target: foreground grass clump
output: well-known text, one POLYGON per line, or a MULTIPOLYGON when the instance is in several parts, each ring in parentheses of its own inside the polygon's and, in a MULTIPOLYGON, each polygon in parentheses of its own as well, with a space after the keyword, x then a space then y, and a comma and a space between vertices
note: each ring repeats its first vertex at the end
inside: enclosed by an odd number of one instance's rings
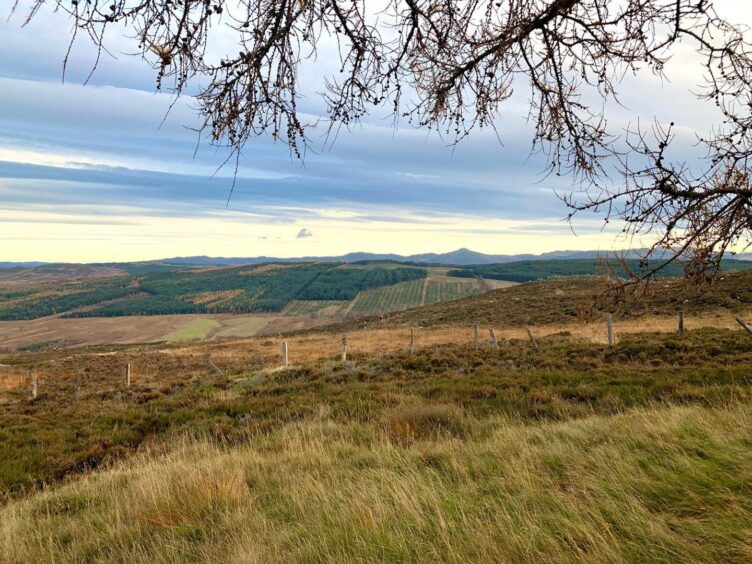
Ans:
POLYGON ((504 417, 472 418, 438 405, 424 410, 418 419, 463 420, 463 436, 441 432, 407 442, 391 439, 390 422, 397 412, 371 423, 340 422, 322 407, 315 419, 289 425, 230 449, 204 440, 183 442, 170 451, 139 455, 113 468, 0 507, 0 559, 4 562, 81 561, 104 560, 123 562, 210 561, 540 561, 654 561, 743 562, 752 559, 752 439, 752 405, 740 404, 724 408, 660 407, 564 422, 521 423, 504 417))

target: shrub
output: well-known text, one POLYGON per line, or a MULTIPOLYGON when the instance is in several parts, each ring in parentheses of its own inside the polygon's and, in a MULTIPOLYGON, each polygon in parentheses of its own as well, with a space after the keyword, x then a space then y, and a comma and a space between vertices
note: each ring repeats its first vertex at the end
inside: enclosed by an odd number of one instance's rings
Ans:
POLYGON ((385 418, 385 431, 390 440, 400 444, 408 444, 420 439, 433 438, 441 435, 460 436, 466 436, 468 431, 468 422, 462 410, 457 406, 446 404, 420 405, 407 405, 403 404, 389 411, 385 418))

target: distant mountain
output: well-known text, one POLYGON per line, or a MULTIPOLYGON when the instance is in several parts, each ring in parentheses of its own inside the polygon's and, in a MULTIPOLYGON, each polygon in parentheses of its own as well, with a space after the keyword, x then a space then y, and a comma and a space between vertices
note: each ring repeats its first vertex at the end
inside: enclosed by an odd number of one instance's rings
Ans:
MULTIPOLYGON (((158 261, 162 263, 201 266, 229 266, 270 262, 279 262, 288 263, 312 261, 317 262, 350 262, 373 261, 390 261, 428 264, 461 266, 506 263, 526 260, 575 259, 591 259, 610 254, 599 251, 557 251, 545 253, 538 255, 531 254, 501 255, 483 254, 466 248, 462 248, 457 250, 445 253, 428 253, 409 255, 402 255, 390 253, 384 254, 361 252, 354 252, 339 256, 313 256, 290 258, 281 258, 264 256, 258 257, 216 257, 198 256, 169 258, 158 261)), ((645 254, 644 249, 629 251, 623 251, 624 258, 640 258, 645 254)))
POLYGON ((35 267, 45 265, 50 263, 42 262, 6 262, 0 261, 0 268, 4 268, 27 267, 35 267))
MULTIPOLYGON (((523 261, 586 259, 614 256, 614 252, 608 252, 592 250, 580 251, 567 250, 555 251, 539 254, 484 254, 464 248, 445 253, 428 253, 409 255, 402 255, 391 253, 354 252, 337 256, 312 256, 285 258, 265 256, 249 257, 220 257, 198 256, 176 257, 151 261, 140 261, 128 263, 101 263, 93 266, 121 267, 131 272, 141 269, 152 271, 156 269, 172 270, 177 266, 183 267, 196 266, 234 266, 265 263, 337 262, 389 261, 422 264, 464 266, 498 264, 523 261)), ((0 262, 0 268, 31 267, 41 266, 51 264, 43 262, 0 262)), ((646 248, 615 252, 627 259, 640 259, 646 254, 646 248)), ((743 253, 730 258, 746 261, 752 261, 752 253, 743 253)))

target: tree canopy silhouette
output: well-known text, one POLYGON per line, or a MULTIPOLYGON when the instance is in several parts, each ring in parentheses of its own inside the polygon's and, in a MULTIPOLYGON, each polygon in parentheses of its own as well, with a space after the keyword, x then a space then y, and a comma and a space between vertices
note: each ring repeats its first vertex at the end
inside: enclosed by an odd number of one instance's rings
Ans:
POLYGON ((627 236, 650 236, 666 261, 689 257, 688 274, 702 278, 712 275, 725 251, 748 246, 751 231, 749 158, 752 150, 752 60, 747 28, 732 24, 717 13, 712 0, 264 0, 17 0, 15 8, 29 21, 47 4, 68 13, 74 22, 72 40, 88 35, 102 53, 110 29, 135 35, 143 57, 156 68, 156 87, 180 95, 196 76, 206 85, 197 94, 204 131, 214 143, 226 145, 238 153, 251 137, 267 134, 288 144, 301 157, 311 127, 299 110, 299 69, 304 62, 315 57, 323 41, 337 42, 341 71, 326 79, 326 118, 332 128, 354 125, 374 107, 390 107, 395 118, 461 140, 477 128, 493 128, 500 109, 518 84, 529 90, 533 150, 545 153, 550 173, 570 176, 576 183, 563 197, 572 215, 589 209, 623 222, 627 236), (603 109, 617 99, 617 87, 626 73, 645 72, 660 76, 679 43, 691 44, 702 59, 704 70, 696 94, 719 109, 718 127, 697 141, 707 149, 706 157, 692 166, 669 160, 667 152, 674 138, 674 124, 657 123, 650 131, 612 132, 603 109), (207 46, 220 27, 236 36, 238 49, 218 61, 208 60, 207 46))

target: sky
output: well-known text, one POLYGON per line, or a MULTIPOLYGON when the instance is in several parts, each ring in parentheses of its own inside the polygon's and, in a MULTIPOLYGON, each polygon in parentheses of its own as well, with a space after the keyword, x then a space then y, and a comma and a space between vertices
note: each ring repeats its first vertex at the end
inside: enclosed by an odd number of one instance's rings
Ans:
MULTIPOLYGON (((555 193, 567 187, 567 180, 544 176, 541 158, 530 155, 531 139, 525 96, 516 96, 505 105, 497 124, 502 143, 491 131, 478 131, 456 147, 407 125, 394 130, 385 110, 377 110, 352 132, 342 132, 331 147, 314 131, 313 146, 302 162, 292 158, 287 147, 262 137, 249 142, 240 161, 239 176, 231 200, 232 167, 216 171, 228 154, 203 142, 197 147, 195 101, 184 96, 162 122, 173 98, 155 92, 155 72, 140 58, 127 55, 135 50, 129 39, 115 34, 107 42, 111 56, 105 55, 88 85, 83 85, 95 59, 95 49, 83 39, 75 44, 64 84, 62 80, 62 63, 72 24, 65 15, 45 7, 26 28, 19 14, 8 18, 0 5, 0 261, 111 262, 198 255, 221 256, 324 256, 356 251, 400 253, 445 252, 463 247, 494 254, 537 253, 566 249, 611 250, 628 246, 616 224, 604 229, 602 217, 579 215, 571 226, 564 219, 568 212, 555 193)), ((667 69, 666 83, 642 74, 625 82, 620 89, 622 106, 611 113, 612 127, 642 121, 676 122, 683 146, 690 147, 695 134, 706 134, 717 118, 712 107, 697 101, 692 93, 700 72, 689 46, 679 51, 667 69)), ((333 52, 325 47, 316 64, 306 66, 301 78, 304 111, 315 117, 323 109, 315 94, 325 76, 333 72, 333 52)), ((752 22, 752 8, 739 8, 730 0, 721 3, 737 21, 752 22)), ((221 34, 213 49, 232 53, 232 36, 221 34)))

